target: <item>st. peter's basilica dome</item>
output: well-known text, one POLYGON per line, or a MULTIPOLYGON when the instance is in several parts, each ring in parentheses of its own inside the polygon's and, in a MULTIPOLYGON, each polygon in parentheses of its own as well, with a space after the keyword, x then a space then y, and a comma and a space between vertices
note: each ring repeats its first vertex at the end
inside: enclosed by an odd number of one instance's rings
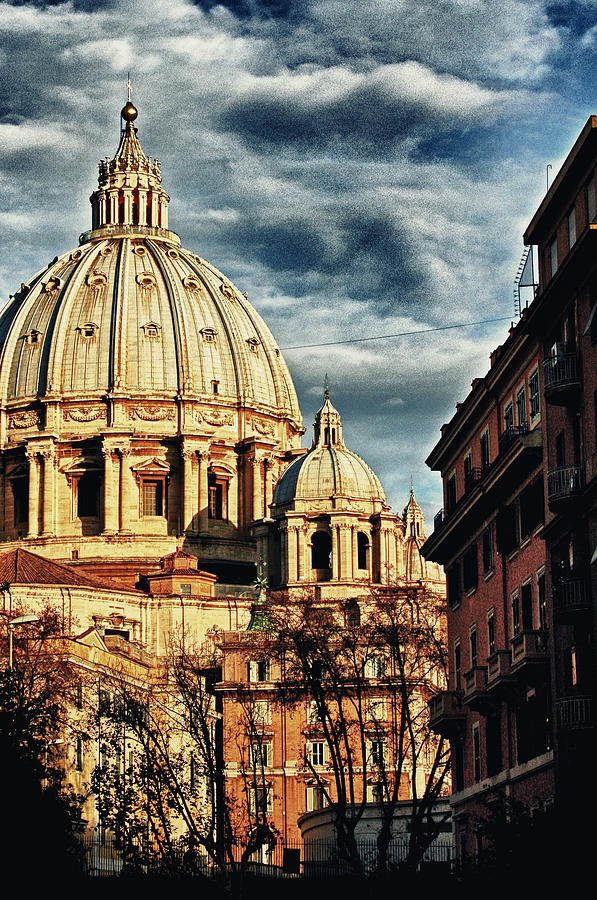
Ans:
POLYGON ((247 299, 223 274, 195 253, 182 248, 179 237, 168 228, 168 196, 163 189, 159 162, 143 154, 133 122, 138 113, 130 101, 121 112, 124 122, 117 154, 100 162, 98 187, 91 196, 92 229, 80 236, 79 247, 57 257, 21 287, 0 314, 0 452, 4 466, 4 517, 0 524, 0 542, 20 540, 52 557, 102 567, 110 558, 129 559, 131 572, 183 545, 226 582, 251 580, 255 558, 248 525, 266 514, 276 477, 304 433, 296 394, 287 366, 268 328, 247 299))

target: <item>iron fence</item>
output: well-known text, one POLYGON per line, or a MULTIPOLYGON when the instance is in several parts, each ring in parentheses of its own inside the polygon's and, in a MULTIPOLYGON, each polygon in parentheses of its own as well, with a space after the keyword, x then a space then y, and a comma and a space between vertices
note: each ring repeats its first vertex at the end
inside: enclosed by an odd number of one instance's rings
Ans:
MULTIPOLYGON (((147 852, 140 846, 126 848, 111 834, 94 833, 80 836, 85 857, 87 874, 96 877, 108 877, 132 875, 172 874, 191 876, 215 877, 217 873, 209 858, 200 851, 190 851, 181 844, 166 858, 155 852, 147 852)), ((328 839, 280 842, 272 847, 265 846, 248 861, 245 872, 249 875, 273 878, 335 878, 351 874, 353 870, 341 854, 335 841, 328 839)), ((426 850, 419 865, 421 869, 438 863, 447 873, 452 870, 454 855, 453 843, 450 836, 440 835, 426 850)), ((390 842, 387 852, 387 869, 397 869, 407 860, 409 849, 409 835, 400 835, 390 842)), ((370 874, 377 869, 378 862, 378 847, 375 839, 357 839, 357 847, 364 874, 370 874)))

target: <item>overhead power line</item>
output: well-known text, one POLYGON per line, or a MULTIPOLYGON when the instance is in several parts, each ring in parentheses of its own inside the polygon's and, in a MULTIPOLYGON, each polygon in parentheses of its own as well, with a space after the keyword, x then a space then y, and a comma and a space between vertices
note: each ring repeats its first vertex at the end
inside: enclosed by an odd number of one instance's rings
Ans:
POLYGON ((471 322, 454 324, 404 332, 378 335, 369 337, 349 339, 319 343, 292 346, 279 348, 285 352, 294 350, 315 348, 338 345, 366 342, 436 332, 446 330, 468 327, 511 319, 511 316, 503 316, 501 317, 492 318, 471 322))

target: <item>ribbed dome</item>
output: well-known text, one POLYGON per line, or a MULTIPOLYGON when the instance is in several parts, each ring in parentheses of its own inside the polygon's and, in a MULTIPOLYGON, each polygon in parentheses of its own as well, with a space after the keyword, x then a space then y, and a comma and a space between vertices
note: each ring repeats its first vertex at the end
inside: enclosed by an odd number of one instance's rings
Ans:
POLYGON ((273 504, 281 505, 297 500, 328 500, 334 497, 343 497, 372 504, 372 511, 387 507, 384 491, 378 477, 362 458, 347 449, 342 438, 342 425, 339 413, 331 403, 327 389, 325 402, 316 414, 313 445, 306 455, 296 460, 281 476, 274 491, 273 504))
POLYGON ((50 394, 100 397, 112 391, 153 395, 200 394, 240 400, 242 404, 269 407, 300 422, 298 401, 287 367, 268 328, 242 294, 219 271, 174 241, 135 233, 128 236, 96 236, 92 231, 78 249, 61 256, 35 276, 9 303, 0 316, 0 341, 3 345, 0 366, 1 402, 33 399, 50 394))

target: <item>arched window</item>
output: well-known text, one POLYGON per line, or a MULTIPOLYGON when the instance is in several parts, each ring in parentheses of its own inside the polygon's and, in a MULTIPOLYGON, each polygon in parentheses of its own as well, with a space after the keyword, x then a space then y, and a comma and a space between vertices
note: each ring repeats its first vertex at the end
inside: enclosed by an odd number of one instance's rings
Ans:
POLYGON ((325 445, 329 445, 330 441, 330 431, 329 427, 325 427, 324 430, 324 443, 325 445))
POLYGON ((327 569, 331 568, 331 556, 332 544, 330 535, 326 532, 322 531, 316 531, 312 540, 312 569, 327 569))
POLYGON ((360 531, 357 536, 357 564, 359 569, 368 570, 369 542, 367 535, 360 531))

